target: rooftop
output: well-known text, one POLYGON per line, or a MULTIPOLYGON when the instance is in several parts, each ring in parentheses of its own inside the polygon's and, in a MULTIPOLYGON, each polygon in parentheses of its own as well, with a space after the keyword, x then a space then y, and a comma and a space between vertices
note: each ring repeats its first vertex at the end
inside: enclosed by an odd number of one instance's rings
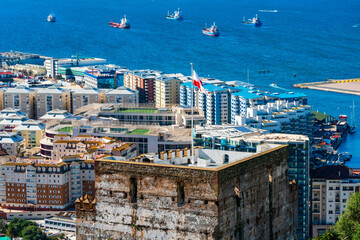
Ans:
POLYGON ((314 113, 314 118, 319 121, 321 121, 328 117, 330 115, 327 115, 327 114, 315 111, 312 111, 313 115, 314 113))
POLYGON ((269 152, 286 147, 278 144, 262 144, 258 145, 255 153, 247 152, 241 152, 218 150, 208 149, 204 149, 200 147, 195 147, 195 151, 194 162, 192 162, 192 156, 189 154, 192 152, 188 149, 181 149, 165 152, 161 152, 159 156, 157 153, 151 153, 143 154, 135 158, 130 159, 126 161, 110 156, 106 156, 96 161, 105 161, 132 164, 158 165, 165 167, 187 167, 205 170, 213 170, 217 171, 230 166, 247 161, 255 157, 260 156, 269 152))
POLYGON ((195 133, 201 133, 207 136, 216 137, 221 137, 225 138, 230 137, 237 137, 245 135, 248 135, 252 133, 264 132, 264 131, 256 129, 252 129, 247 127, 242 127, 230 125, 213 125, 207 126, 209 125, 201 126, 197 125, 196 127, 195 125, 195 133))
POLYGON ((137 91, 127 88, 123 86, 121 86, 116 89, 110 90, 107 92, 106 91, 106 95, 112 95, 110 94, 117 95, 134 94, 138 93, 137 92, 137 91))
POLYGON ((144 109, 125 109, 117 110, 114 112, 121 113, 157 113, 158 110, 156 109, 148 109, 142 108, 144 109))
MULTIPOLYGON (((346 166, 324 166, 311 171, 311 176, 314 180, 314 178, 319 179, 340 179, 351 178, 351 170, 346 166)), ((359 176, 356 177, 359 178, 359 176)))

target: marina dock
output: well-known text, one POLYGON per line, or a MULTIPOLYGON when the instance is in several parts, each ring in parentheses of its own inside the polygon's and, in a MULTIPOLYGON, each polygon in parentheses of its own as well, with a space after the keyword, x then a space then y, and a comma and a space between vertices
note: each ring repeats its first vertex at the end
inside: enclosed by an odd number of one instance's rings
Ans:
POLYGON ((343 93, 345 94, 360 95, 360 78, 355 78, 353 79, 340 79, 336 80, 330 79, 326 81, 320 82, 304 83, 300 83, 292 86, 296 88, 311 89, 325 91, 343 93))

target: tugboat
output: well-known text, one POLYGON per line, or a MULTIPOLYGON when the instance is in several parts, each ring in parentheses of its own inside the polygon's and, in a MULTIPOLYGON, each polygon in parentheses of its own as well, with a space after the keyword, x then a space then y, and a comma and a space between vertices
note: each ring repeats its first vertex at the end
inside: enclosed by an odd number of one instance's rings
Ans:
POLYGON ((50 22, 56 22, 56 18, 54 14, 50 14, 47 18, 47 21, 50 22))
POLYGON ((120 23, 117 23, 112 21, 108 24, 112 27, 117 28, 128 29, 130 28, 130 24, 127 19, 125 14, 124 17, 125 18, 122 18, 120 23))
POLYGON ((257 13, 256 16, 254 18, 250 19, 249 18, 246 22, 245 17, 243 19, 243 23, 242 21, 243 24, 252 25, 256 27, 261 27, 262 25, 262 23, 258 17, 257 13))
POLYGON ((206 27, 206 26, 203 28, 202 29, 203 34, 211 36, 218 37, 220 34, 216 25, 215 26, 215 21, 212 26, 209 28, 206 27))
POLYGON ((183 20, 183 15, 181 11, 180 12, 180 8, 179 7, 177 11, 174 11, 174 14, 169 14, 169 10, 168 13, 166 16, 166 19, 179 20, 183 20))

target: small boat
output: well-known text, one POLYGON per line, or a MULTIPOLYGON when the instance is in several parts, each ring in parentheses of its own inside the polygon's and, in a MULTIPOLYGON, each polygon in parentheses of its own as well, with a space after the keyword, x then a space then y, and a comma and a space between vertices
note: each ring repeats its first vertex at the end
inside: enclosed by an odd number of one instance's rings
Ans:
POLYGON ((169 14, 169 11, 168 14, 166 15, 166 19, 179 20, 183 20, 183 15, 181 11, 180 12, 180 8, 179 7, 177 11, 174 11, 174 14, 169 14))
POLYGON ((203 28, 202 29, 203 34, 211 36, 218 37, 220 34, 216 25, 215 26, 215 21, 212 26, 209 28, 206 27, 206 26, 203 28))
POLYGON ((130 28, 130 24, 127 19, 125 14, 124 17, 125 18, 122 18, 120 23, 114 22, 112 21, 108 24, 112 27, 117 28, 128 29, 130 28))
POLYGON ((47 21, 50 22, 56 22, 56 18, 54 14, 50 14, 47 18, 47 21))
POLYGON ((257 13, 256 16, 254 18, 250 19, 249 18, 246 22, 245 17, 243 19, 243 23, 242 21, 243 24, 252 25, 256 27, 261 27, 262 25, 262 23, 258 17, 257 13))

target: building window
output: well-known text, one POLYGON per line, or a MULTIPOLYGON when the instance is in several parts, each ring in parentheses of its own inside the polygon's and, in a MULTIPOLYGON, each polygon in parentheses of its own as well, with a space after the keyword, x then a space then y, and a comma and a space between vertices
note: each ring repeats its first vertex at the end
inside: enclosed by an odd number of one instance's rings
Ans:
POLYGON ((137 179, 135 178, 131 178, 130 181, 130 195, 131 203, 136 203, 137 201, 137 179))
POLYGON ((177 185, 177 192, 178 206, 180 207, 185 205, 185 199, 184 184, 183 182, 179 182, 177 185))

